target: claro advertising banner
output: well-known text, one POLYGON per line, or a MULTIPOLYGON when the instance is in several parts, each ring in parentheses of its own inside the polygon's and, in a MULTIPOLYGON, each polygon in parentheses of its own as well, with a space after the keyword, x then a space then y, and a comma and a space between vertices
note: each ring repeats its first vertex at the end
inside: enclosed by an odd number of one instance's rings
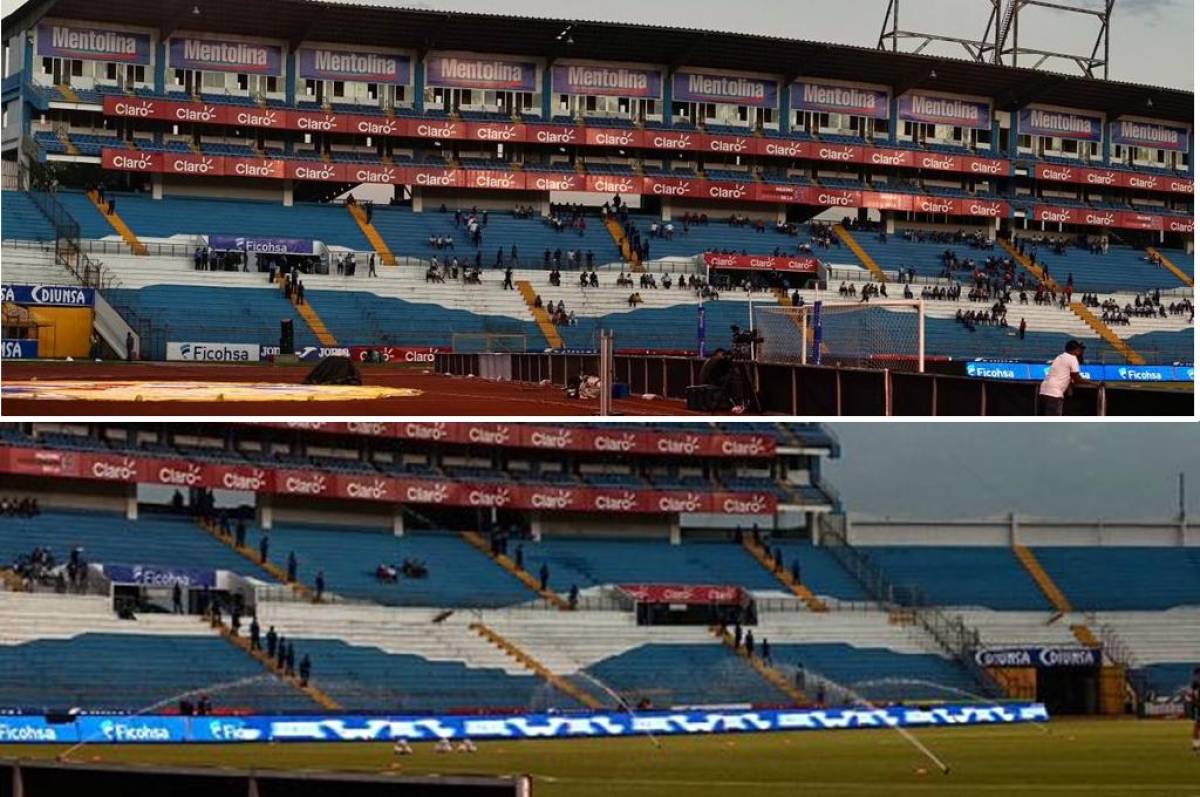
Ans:
POLYGON ((774 493, 704 492, 492 483, 480 483, 435 479, 401 478, 372 474, 348 474, 308 469, 258 469, 214 463, 85 452, 64 452, 8 447, 0 449, 0 468, 3 472, 109 481, 247 490, 262 493, 398 503, 490 508, 534 509, 548 511, 647 513, 652 514, 698 513, 770 515, 778 508, 774 493))

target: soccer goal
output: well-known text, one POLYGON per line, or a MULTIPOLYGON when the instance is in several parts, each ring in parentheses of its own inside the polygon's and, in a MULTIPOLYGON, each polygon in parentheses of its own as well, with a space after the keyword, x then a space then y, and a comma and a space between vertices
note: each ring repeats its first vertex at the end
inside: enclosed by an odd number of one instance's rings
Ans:
POLYGON ((912 300, 882 300, 865 303, 840 303, 818 302, 800 307, 755 305, 753 309, 756 330, 765 341, 757 347, 756 358, 759 362, 782 364, 831 364, 925 372, 925 310, 923 300, 912 300))
POLYGON ((451 346, 454 353, 476 354, 485 353, 523 353, 527 351, 528 336, 524 334, 492 333, 452 333, 451 340, 451 346))

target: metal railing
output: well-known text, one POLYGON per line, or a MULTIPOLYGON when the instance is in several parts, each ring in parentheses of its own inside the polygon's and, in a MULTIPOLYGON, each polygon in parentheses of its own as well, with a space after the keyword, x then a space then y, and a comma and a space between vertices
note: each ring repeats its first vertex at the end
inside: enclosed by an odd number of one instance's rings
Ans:
POLYGON ((912 603, 897 603, 896 598, 899 591, 890 581, 884 572, 867 557, 849 544, 844 536, 830 524, 821 523, 825 516, 818 520, 821 544, 864 588, 879 605, 891 611, 904 610, 911 612, 914 624, 924 629, 933 640, 962 665, 991 696, 1002 696, 1005 691, 1000 683, 986 670, 976 663, 974 654, 981 644, 981 638, 977 629, 966 624, 959 616, 951 617, 936 607, 925 603, 922 590, 912 590, 912 603))

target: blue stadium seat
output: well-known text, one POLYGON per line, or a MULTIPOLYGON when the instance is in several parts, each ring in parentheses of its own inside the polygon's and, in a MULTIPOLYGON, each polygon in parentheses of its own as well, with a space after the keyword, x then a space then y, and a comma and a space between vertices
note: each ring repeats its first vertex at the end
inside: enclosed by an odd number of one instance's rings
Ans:
MULTIPOLYGON (((881 568, 890 582, 910 595, 916 592, 927 604, 957 606, 978 606, 1011 611, 1049 609, 1048 601, 1009 548, 973 546, 858 546, 859 550, 881 568)), ((897 601, 908 602, 904 595, 897 595, 897 601)))
POLYGON ((627 704, 635 705, 646 697, 656 707, 737 703, 766 704, 790 703, 790 698, 763 679, 746 660, 733 653, 729 648, 714 641, 710 644, 646 644, 588 666, 585 670, 618 693, 627 704))
POLYGON ((881 648, 859 648, 839 643, 805 644, 778 643, 771 645, 772 661, 778 666, 794 667, 803 665, 810 695, 816 691, 814 683, 819 676, 872 702, 886 702, 923 699, 953 701, 978 696, 979 686, 967 671, 957 662, 935 655, 903 653, 881 648))
POLYGON ((53 226, 26 192, 6 190, 2 192, 3 212, 3 238, 10 239, 32 241, 54 241, 56 237, 53 226))
POLYGON ((1033 550, 1039 561, 1075 608, 1083 610, 1162 610, 1181 605, 1200 605, 1200 548, 1155 547, 1038 547, 1033 550))

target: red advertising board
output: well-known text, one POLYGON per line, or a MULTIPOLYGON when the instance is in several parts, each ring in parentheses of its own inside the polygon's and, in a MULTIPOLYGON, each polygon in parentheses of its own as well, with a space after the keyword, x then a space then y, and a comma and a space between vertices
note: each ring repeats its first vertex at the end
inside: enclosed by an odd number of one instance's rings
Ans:
POLYGON ((913 195, 907 194, 876 192, 864 192, 862 199, 864 207, 904 211, 911 211, 913 207, 913 195))
POLYGON ((162 155, 162 172, 169 174, 183 174, 212 177, 224 175, 224 157, 191 153, 183 153, 167 152, 162 155))
POLYGON ((466 127, 465 123, 446 120, 426 119, 413 119, 410 124, 407 133, 411 136, 426 139, 461 139, 466 138, 466 127))
POLYGON ((1034 169, 1035 179, 1057 182, 1061 182, 1108 187, 1116 187, 1189 194, 1195 192, 1192 178, 1163 175, 1146 174, 1125 170, 1114 170, 1055 164, 1037 164, 1034 169))
POLYGON ((513 143, 527 141, 528 132, 525 124, 501 122, 470 122, 465 124, 466 133, 465 137, 469 140, 499 143, 513 143))
POLYGON ((389 185, 405 183, 408 170, 404 167, 382 164, 351 163, 353 164, 344 164, 344 175, 346 180, 358 183, 381 184, 389 185))
POLYGON ((442 187, 461 187, 465 185, 464 171, 434 166, 412 166, 404 168, 403 172, 406 177, 406 183, 417 186, 442 187))
POLYGON ((819 187, 821 188, 808 188, 805 194, 805 203, 830 207, 861 207, 863 192, 851 189, 819 187))
POLYGON ((719 604, 728 605, 739 605, 745 600, 745 591, 738 586, 696 585, 641 584, 620 584, 617 588, 638 603, 653 603, 699 605, 719 604))
POLYGON ((346 174, 350 166, 349 164, 341 164, 327 163, 320 161, 308 161, 284 160, 284 177, 288 179, 323 181, 343 181, 347 179, 346 174))
POLYGON ((802 257, 739 255, 726 255, 705 253, 703 257, 706 266, 711 269, 721 269, 788 272, 816 274, 820 263, 816 258, 802 257))
POLYGON ((1194 233, 1194 217, 1190 216, 1168 216, 1163 218, 1164 224, 1164 230, 1171 232, 1178 232, 1190 234, 1194 233))
POLYGON ((642 178, 631 175, 586 175, 586 191, 608 194, 640 194, 642 190, 642 178))
POLYGON ((590 146, 596 146, 626 148, 636 148, 644 146, 644 131, 631 128, 610 129, 606 128, 585 128, 584 143, 590 146))
MULTIPOLYGON (((767 493, 706 493, 690 491, 519 485, 392 477, 379 474, 339 474, 315 470, 258 468, 246 465, 197 462, 106 453, 49 451, 44 449, 6 447, 0 450, 0 472, 186 487, 206 487, 318 498, 338 498, 395 503, 441 504, 455 506, 598 512, 770 514, 778 507, 775 495, 767 493)), ((534 441, 538 436, 526 432, 520 425, 473 425, 473 432, 450 432, 445 424, 428 424, 400 430, 416 439, 433 439, 439 435, 473 435, 476 443, 489 446, 506 439, 534 441)), ((612 450, 615 445, 634 445, 650 451, 656 441, 636 432, 625 433, 596 430, 594 436, 577 444, 590 444, 598 450, 612 450)), ((311 430, 352 430, 356 433, 383 436, 396 432, 396 424, 370 423, 304 423, 291 425, 311 430)), ((715 435, 709 446, 750 450, 755 448, 747 435, 715 435)), ((540 438, 541 447, 557 447, 574 439, 561 428, 540 438)))
POLYGON ((137 150, 110 148, 104 148, 101 155, 103 168, 116 170, 146 173, 162 173, 163 152, 148 152, 137 150))
POLYGON ((521 172, 494 170, 465 170, 464 175, 464 187, 494 190, 524 190, 526 186, 526 175, 521 172))
POLYGON ((576 145, 584 142, 584 128, 576 125, 554 125, 528 124, 526 128, 526 140, 533 143, 561 145, 576 145))
POLYGON ((410 363, 427 363, 432 364, 437 353, 450 351, 447 347, 405 347, 383 346, 350 346, 350 353, 351 359, 359 362, 367 361, 370 355, 377 355, 379 360, 385 362, 410 363))
POLYGON ((230 114, 234 106, 136 97, 106 96, 103 101, 104 115, 132 118, 151 119, 181 122, 221 124, 229 124, 230 114))
POLYGON ((586 180, 584 175, 566 172, 526 172, 526 189, 536 191, 586 191, 586 180))
POLYGON ((276 179, 284 179, 287 175, 285 167, 285 161, 281 159, 252 158, 225 156, 224 161, 224 173, 229 176, 254 177, 276 179))
POLYGON ((1190 232, 1192 221, 1189 217, 1176 217, 1130 211, 1124 211, 1082 208, 1065 208, 1041 204, 1033 206, 1032 220, 1053 223, 1078 224, 1092 226, 1133 229, 1190 232), (1185 222, 1186 226, 1178 222, 1185 222))

